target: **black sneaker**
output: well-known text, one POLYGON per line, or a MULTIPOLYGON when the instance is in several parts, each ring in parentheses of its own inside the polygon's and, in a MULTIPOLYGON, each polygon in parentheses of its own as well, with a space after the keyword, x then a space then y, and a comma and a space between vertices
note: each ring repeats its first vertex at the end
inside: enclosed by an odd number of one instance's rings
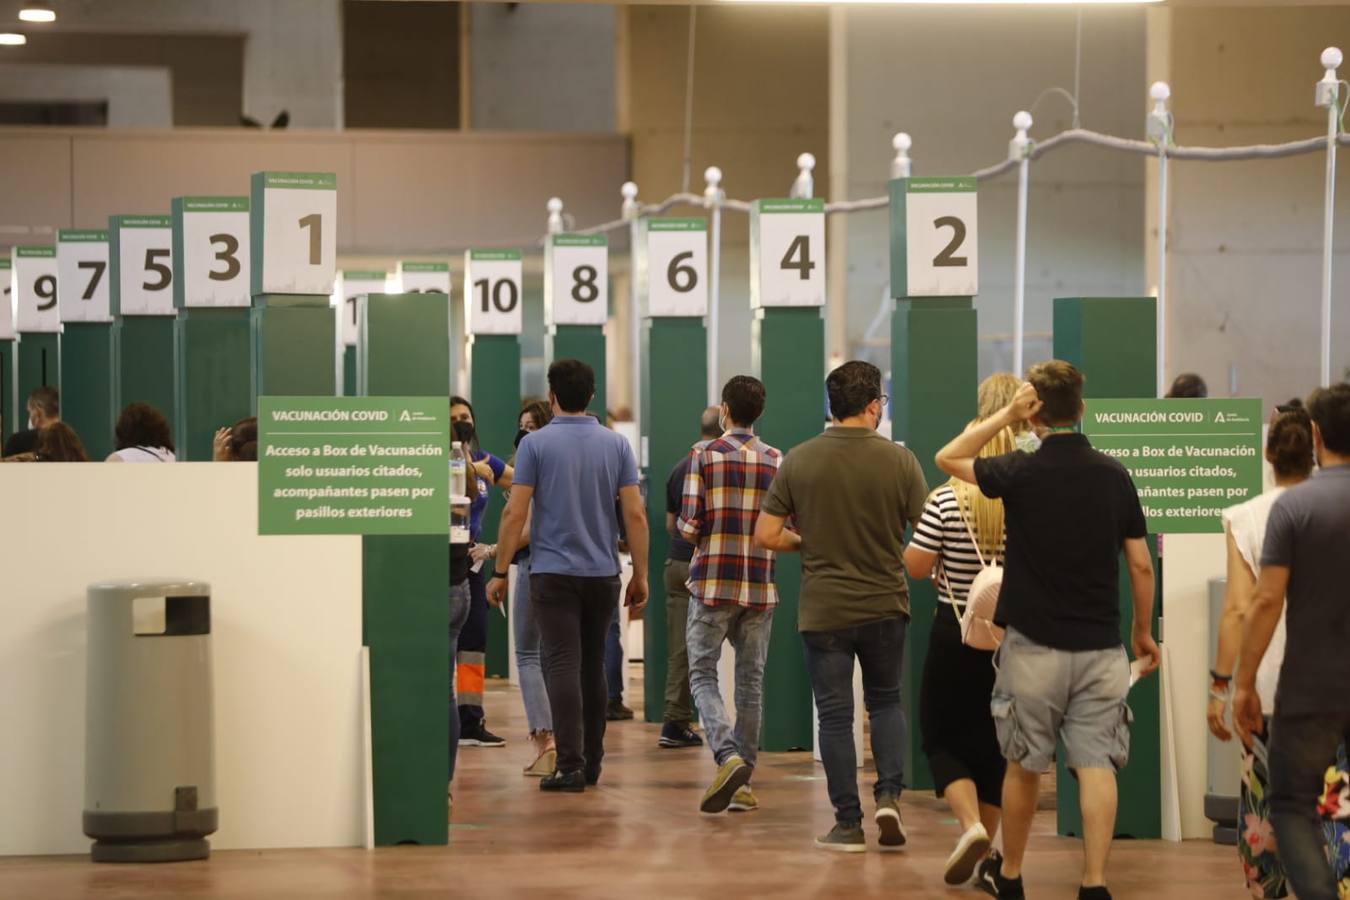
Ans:
POLYGON ((612 699, 608 701, 606 716, 607 721, 617 721, 630 720, 634 719, 634 711, 626 706, 620 699, 612 699))
POLYGON ((1003 859, 1000 853, 995 851, 979 864, 975 885, 984 892, 1000 900, 1025 900, 1022 877, 1010 880, 1003 877, 1000 870, 1003 859))
POLYGON ((597 786, 601 773, 601 767, 597 765, 593 768, 587 767, 584 771, 585 784, 588 786, 597 786))
POLYGON ((657 745, 662 748, 677 748, 698 747, 703 745, 703 741, 700 736, 691 729, 688 723, 667 721, 663 725, 657 745))
POLYGON ((1080 886, 1078 896, 1079 900, 1112 900, 1111 894, 1105 886, 1080 886))
POLYGON ((463 731, 459 742, 460 746, 473 746, 493 748, 505 747, 506 743, 504 739, 487 730, 483 720, 480 720, 475 729, 463 731))
POLYGON ((558 770, 540 780, 540 790, 544 792, 558 792, 581 793, 585 792, 586 782, 585 775, 581 769, 565 773, 558 770))

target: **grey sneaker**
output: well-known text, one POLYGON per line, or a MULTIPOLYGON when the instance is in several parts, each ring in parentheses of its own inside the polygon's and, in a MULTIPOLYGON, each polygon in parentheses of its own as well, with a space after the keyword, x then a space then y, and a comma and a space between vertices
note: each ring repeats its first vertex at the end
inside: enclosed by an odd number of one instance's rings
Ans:
POLYGON ((860 853, 866 851, 866 844, 861 822, 847 824, 837 823, 828 834, 815 839, 815 846, 820 849, 839 852, 860 853))
POLYGON ((880 832, 878 842, 883 850, 893 850, 904 846, 907 841, 907 834, 902 821, 897 796, 885 794, 876 799, 877 806, 875 820, 880 832))

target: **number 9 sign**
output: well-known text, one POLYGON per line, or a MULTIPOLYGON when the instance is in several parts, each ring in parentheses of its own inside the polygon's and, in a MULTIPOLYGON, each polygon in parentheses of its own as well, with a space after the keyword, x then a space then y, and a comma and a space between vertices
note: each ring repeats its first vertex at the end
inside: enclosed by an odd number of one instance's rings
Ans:
POLYGON ((698 317, 706 314, 708 302, 706 221, 701 218, 654 218, 647 221, 646 254, 647 315, 654 317, 698 317))
POLYGON ((466 328, 468 334, 520 334, 522 330, 522 253, 518 250, 468 250, 465 255, 465 283, 463 294, 466 328))
POLYGON ((21 333, 57 332, 61 330, 56 291, 57 281, 57 263, 55 247, 47 246, 15 246, 12 251, 12 284, 17 313, 16 318, 16 330, 21 333))
POLYGON ((975 178, 967 177, 941 178, 909 178, 894 183, 892 198, 892 233, 895 241, 899 215, 903 212, 903 229, 898 236, 905 246, 892 248, 893 261, 901 253, 906 264, 903 281, 892 271, 893 291, 903 287, 906 297, 973 297, 978 291, 977 201, 975 178), (896 211, 897 200, 904 207, 896 211))
POLYGON ((607 240, 604 235, 564 234, 549 235, 546 251, 545 272, 545 321, 547 325, 604 325, 608 317, 608 255, 607 240))

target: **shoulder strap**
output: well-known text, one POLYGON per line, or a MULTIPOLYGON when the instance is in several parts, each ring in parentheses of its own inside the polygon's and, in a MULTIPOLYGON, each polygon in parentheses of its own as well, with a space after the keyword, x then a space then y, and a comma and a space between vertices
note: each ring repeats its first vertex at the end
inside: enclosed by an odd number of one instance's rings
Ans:
POLYGON ((955 597, 946 572, 945 567, 939 558, 938 565, 940 574, 954 615, 958 621, 958 625, 963 625, 962 617, 964 611, 963 606, 955 597))
POLYGON ((970 522, 966 515, 959 495, 953 490, 953 495, 956 500, 958 512, 963 524, 982 567, 987 567, 988 565, 984 558, 977 538, 974 533, 970 522))

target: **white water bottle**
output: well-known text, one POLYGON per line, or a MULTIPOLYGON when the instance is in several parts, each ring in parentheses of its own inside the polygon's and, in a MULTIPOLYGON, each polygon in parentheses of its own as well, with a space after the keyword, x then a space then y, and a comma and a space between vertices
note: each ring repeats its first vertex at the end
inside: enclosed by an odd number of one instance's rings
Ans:
POLYGON ((449 492, 452 497, 461 497, 467 495, 467 457, 460 441, 454 441, 451 446, 450 461, 450 488, 449 492))

